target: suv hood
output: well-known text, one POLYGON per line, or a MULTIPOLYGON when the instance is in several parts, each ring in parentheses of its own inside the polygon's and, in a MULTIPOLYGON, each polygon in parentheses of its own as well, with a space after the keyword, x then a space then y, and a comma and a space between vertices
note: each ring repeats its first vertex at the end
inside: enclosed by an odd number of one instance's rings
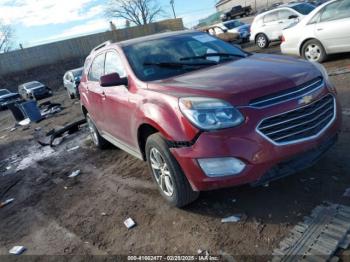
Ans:
POLYGON ((283 56, 273 55, 254 54, 246 58, 195 71, 175 77, 149 83, 148 88, 152 90, 179 97, 190 96, 204 96, 224 99, 238 105, 246 105, 253 99, 297 86, 316 78, 322 76, 321 72, 312 64, 303 60, 283 56))

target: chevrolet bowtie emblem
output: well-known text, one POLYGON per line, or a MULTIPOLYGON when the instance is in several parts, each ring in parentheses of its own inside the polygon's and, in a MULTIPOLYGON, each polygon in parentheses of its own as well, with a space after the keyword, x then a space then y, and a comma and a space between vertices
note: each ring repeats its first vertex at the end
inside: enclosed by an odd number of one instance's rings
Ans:
POLYGON ((298 101, 300 105, 308 104, 313 100, 313 96, 309 95, 307 96, 305 96, 298 101))

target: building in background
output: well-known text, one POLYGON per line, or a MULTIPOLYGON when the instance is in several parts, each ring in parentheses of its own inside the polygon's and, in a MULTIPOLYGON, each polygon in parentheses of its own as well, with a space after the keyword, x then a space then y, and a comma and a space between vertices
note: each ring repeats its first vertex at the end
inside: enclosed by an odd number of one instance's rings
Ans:
POLYGON ((285 3, 290 1, 292 0, 219 0, 215 6, 218 12, 226 12, 230 11, 232 7, 239 5, 243 6, 251 6, 253 10, 260 10, 268 7, 275 3, 281 2, 285 2, 285 3))

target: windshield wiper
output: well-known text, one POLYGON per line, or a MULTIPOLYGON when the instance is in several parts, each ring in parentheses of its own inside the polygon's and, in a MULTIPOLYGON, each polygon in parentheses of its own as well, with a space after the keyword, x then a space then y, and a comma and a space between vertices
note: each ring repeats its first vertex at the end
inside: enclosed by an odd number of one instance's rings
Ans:
POLYGON ((206 54, 199 56, 185 57, 180 59, 181 61, 197 59, 206 59, 208 57, 218 57, 216 56, 223 57, 235 57, 244 58, 247 56, 238 54, 224 53, 209 53, 207 54, 206 54))
POLYGON ((209 61, 205 63, 186 63, 168 62, 146 62, 142 65, 147 66, 154 66, 172 68, 182 68, 187 67, 206 66, 217 65, 218 63, 214 61, 209 61))

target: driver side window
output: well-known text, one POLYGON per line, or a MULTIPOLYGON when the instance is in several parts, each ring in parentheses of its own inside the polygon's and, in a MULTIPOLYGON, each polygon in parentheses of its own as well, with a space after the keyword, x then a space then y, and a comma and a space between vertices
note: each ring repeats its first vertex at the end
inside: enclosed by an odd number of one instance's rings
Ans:
POLYGON ((110 51, 111 52, 107 52, 106 56, 105 67, 105 74, 118 73, 120 77, 126 77, 126 73, 122 62, 118 54, 110 51))

